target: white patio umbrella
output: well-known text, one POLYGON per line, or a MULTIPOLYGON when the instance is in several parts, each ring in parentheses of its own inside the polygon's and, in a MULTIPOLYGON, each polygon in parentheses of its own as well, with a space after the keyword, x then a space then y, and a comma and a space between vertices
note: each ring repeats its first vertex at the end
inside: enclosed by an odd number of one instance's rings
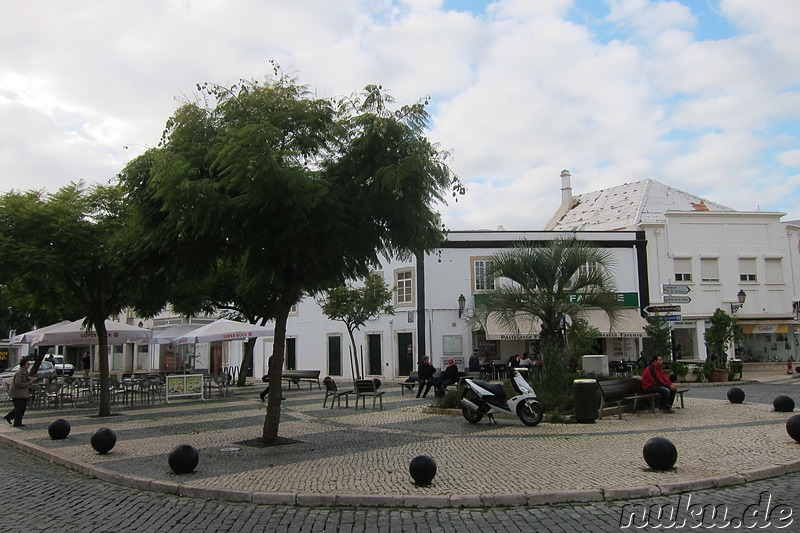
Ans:
POLYGON ((10 339, 11 344, 29 344, 36 338, 46 332, 69 323, 69 321, 65 320, 60 322, 36 329, 14 336, 10 339))
POLYGON ((162 330, 153 331, 153 336, 148 339, 142 339, 136 342, 138 344, 171 344, 175 339, 183 336, 194 330, 198 329, 203 324, 193 323, 187 323, 183 322, 166 328, 162 330))
MULTIPOLYGON (((86 330, 83 326, 83 318, 49 330, 33 339, 32 344, 37 345, 41 344, 48 345, 98 345, 98 334, 93 330, 86 330)), ((105 326, 107 330, 107 341, 109 345, 119 345, 137 341, 141 339, 149 339, 152 335, 152 330, 141 328, 136 326, 109 320, 105 320, 105 326)))
POLYGON ((270 327, 261 326, 225 319, 219 319, 211 323, 205 325, 189 332, 180 337, 174 339, 173 344, 183 345, 219 341, 245 341, 251 338, 260 337, 267 337, 274 336, 274 328, 270 327))

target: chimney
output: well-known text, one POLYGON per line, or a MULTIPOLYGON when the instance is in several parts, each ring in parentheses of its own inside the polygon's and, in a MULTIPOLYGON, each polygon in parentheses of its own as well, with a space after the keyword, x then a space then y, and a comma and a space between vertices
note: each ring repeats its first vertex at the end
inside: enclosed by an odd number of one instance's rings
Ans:
POLYGON ((571 175, 569 171, 565 169, 560 173, 561 179, 562 207, 569 209, 573 201, 571 183, 571 175))

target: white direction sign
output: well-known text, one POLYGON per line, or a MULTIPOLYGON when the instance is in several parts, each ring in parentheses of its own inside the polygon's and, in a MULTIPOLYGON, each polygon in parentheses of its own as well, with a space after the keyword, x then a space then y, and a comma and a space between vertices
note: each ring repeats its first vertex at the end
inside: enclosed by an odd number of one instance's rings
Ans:
POLYGON ((688 296, 678 295, 673 295, 665 294, 662 298, 664 303, 690 303, 692 298, 688 296))
POLYGON ((691 291, 688 285, 678 284, 662 284, 662 294, 687 294, 691 291))

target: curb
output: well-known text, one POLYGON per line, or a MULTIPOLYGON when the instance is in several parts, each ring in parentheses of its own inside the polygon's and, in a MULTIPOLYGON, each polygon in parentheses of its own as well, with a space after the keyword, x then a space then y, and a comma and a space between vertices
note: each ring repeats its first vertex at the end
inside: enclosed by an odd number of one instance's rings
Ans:
POLYGON ((11 438, 0 433, 0 441, 35 456, 64 466, 100 480, 139 490, 211 500, 268 505, 285 505, 307 507, 321 506, 427 508, 485 508, 554 505, 552 504, 605 502, 676 494, 685 492, 744 484, 800 471, 800 461, 722 476, 691 481, 647 486, 568 491, 497 494, 412 495, 276 493, 240 491, 196 486, 125 475, 102 468, 65 459, 37 445, 11 438))

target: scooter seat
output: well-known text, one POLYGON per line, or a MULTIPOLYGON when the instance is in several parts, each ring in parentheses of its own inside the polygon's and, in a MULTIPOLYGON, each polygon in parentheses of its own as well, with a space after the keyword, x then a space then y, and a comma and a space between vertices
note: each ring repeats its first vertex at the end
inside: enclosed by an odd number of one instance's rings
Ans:
POLYGON ((491 383, 481 380, 473 380, 473 383, 478 386, 489 391, 502 402, 505 398, 505 392, 503 388, 502 384, 495 384, 491 383))

